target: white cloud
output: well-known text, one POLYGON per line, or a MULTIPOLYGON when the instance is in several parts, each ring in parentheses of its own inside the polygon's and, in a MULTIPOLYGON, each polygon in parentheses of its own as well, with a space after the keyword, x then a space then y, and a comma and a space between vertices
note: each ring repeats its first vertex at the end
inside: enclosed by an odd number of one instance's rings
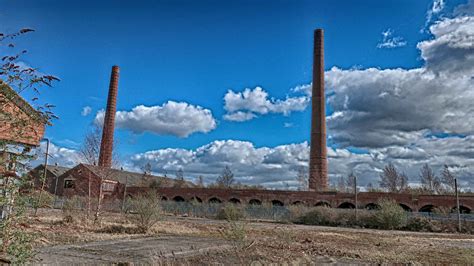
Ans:
POLYGON ((387 30, 382 32, 382 35, 383 37, 381 42, 377 44, 377 48, 394 48, 406 46, 407 43, 402 37, 398 36, 393 36, 393 32, 391 29, 387 29, 387 30))
POLYGON ((434 0, 432 6, 430 10, 428 10, 427 15, 426 23, 430 23, 435 15, 439 14, 445 7, 445 0, 434 0))
POLYGON ((267 92, 260 87, 257 87, 253 89, 246 88, 243 92, 236 92, 229 90, 224 97, 225 106, 224 107, 227 112, 223 119, 234 121, 244 121, 252 119, 260 115, 271 113, 280 113, 286 116, 295 111, 303 111, 309 103, 309 99, 307 96, 293 97, 287 97, 283 100, 270 98, 267 92))
MULTIPOLYGON (((69 167, 73 167, 81 162, 81 158, 77 150, 65 148, 57 145, 51 142, 49 146, 48 155, 49 153, 48 160, 48 164, 51 165, 57 164, 61 166, 69 167)), ((30 162, 30 166, 34 167, 40 164, 44 164, 44 158, 46 151, 46 142, 41 142, 40 147, 36 149, 36 158, 30 162)))
POLYGON ((285 122, 284 125, 285 128, 288 128, 293 127, 293 123, 285 122))
POLYGON ((464 75, 468 75, 468 79, 474 77, 474 16, 461 16, 450 19, 444 19, 436 23, 430 27, 430 31, 434 35, 434 39, 421 42, 417 45, 421 52, 421 57, 425 60, 427 68, 437 74, 442 73, 447 74, 452 76, 446 78, 456 77, 464 75))
POLYGON ((250 120, 256 117, 255 113, 247 112, 238 111, 233 113, 227 114, 226 113, 223 117, 225 120, 241 122, 245 121, 250 120))
MULTIPOLYGON (((275 147, 255 147, 251 142, 232 140, 211 142, 194 150, 178 149, 166 149, 151 151, 135 155, 130 160, 131 166, 137 169, 149 162, 156 173, 173 173, 182 168, 187 178, 191 180, 201 174, 207 183, 213 182, 225 166, 229 166, 234 173, 237 181, 246 184, 261 185, 271 188, 285 189, 287 183, 296 188, 297 183, 296 178, 298 170, 302 167, 307 167, 309 158, 309 146, 307 142, 283 145, 275 147)), ((444 164, 449 165, 451 169, 460 180, 464 188, 474 188, 474 180, 470 177, 474 167, 474 137, 462 138, 453 137, 451 138, 424 138, 414 145, 409 147, 391 146, 371 150, 367 153, 361 154, 354 153, 346 149, 336 149, 328 147, 329 176, 331 184, 335 184, 339 178, 353 172, 357 175, 361 186, 371 183, 377 186, 379 179, 379 174, 386 164, 393 163, 399 170, 408 173, 411 183, 418 183, 418 173, 423 164, 429 163, 438 175, 444 164)))
POLYGON ((83 116, 87 116, 92 112, 92 108, 89 106, 85 106, 82 108, 81 115, 83 116))
MULTIPOLYGON (((129 130, 135 133, 149 132, 161 135, 171 135, 181 137, 186 137, 197 132, 207 133, 216 128, 217 124, 210 110, 199 106, 195 106, 184 102, 179 102, 169 101, 160 106, 149 106, 140 105, 135 107, 130 111, 116 111, 116 127, 129 130)), ((102 124, 105 114, 104 110, 100 110, 97 114, 95 119, 96 123, 102 124)))

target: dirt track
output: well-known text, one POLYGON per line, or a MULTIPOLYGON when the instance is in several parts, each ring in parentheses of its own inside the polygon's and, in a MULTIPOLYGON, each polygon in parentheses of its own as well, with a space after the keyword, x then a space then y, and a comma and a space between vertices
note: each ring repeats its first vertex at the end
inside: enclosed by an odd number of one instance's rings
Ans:
POLYGON ((123 239, 100 241, 90 243, 45 247, 40 249, 37 258, 39 263, 50 264, 61 264, 61 265, 73 263, 101 264, 142 263, 152 263, 171 258, 185 258, 217 251, 224 251, 232 247, 226 241, 212 238, 181 236, 162 236, 158 237, 132 237, 123 239))
MULTIPOLYGON (((222 232, 229 229, 227 222, 207 219, 167 216, 152 229, 149 235, 134 234, 121 232, 105 233, 100 230, 79 225, 61 225, 59 217, 49 213, 39 218, 27 229, 43 233, 43 242, 39 252, 40 263, 112 263, 131 262, 135 263, 166 262, 175 262, 179 264, 197 265, 216 264, 237 264, 259 262, 266 264, 272 262, 284 262, 296 264, 311 263, 419 263, 466 264, 474 262, 474 239, 473 235, 430 233, 419 233, 400 231, 390 231, 310 226, 257 222, 241 222, 245 227, 245 239, 241 244, 245 247, 238 249, 233 241, 224 239, 222 232)), ((128 227, 132 226, 118 216, 111 215, 104 222, 105 226, 112 224, 128 227)))

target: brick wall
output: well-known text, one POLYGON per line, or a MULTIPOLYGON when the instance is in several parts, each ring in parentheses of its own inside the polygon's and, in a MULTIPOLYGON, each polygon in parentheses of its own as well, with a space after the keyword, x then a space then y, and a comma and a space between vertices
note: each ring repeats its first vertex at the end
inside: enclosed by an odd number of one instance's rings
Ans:
MULTIPOLYGON (((283 191, 261 190, 220 189, 203 188, 159 188, 156 191, 160 197, 164 197, 168 200, 172 200, 176 197, 180 197, 188 201, 197 198, 205 203, 212 199, 216 198, 223 202, 228 202, 232 199, 237 199, 242 203, 248 203, 252 200, 255 199, 263 203, 272 203, 272 201, 279 201, 286 205, 301 203, 311 206, 325 204, 335 208, 345 203, 355 204, 354 195, 349 193, 323 192, 301 191, 283 191)), ((358 194, 358 202, 360 208, 364 208, 369 204, 376 204, 378 200, 385 198, 392 199, 416 212, 424 206, 431 205, 438 207, 454 208, 456 205, 455 197, 448 195, 420 195, 389 193, 363 192, 358 194)), ((460 196, 460 204, 474 211, 474 196, 460 196)), ((149 188, 129 187, 127 190, 127 196, 132 196, 153 190, 149 188)))

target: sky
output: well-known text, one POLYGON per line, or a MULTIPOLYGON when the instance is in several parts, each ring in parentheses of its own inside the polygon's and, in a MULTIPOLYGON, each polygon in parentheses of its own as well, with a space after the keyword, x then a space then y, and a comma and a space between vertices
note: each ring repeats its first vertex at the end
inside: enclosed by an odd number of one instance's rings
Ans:
POLYGON ((231 168, 239 182, 273 188, 297 187, 297 171, 308 164, 309 146, 313 30, 322 27, 325 32, 325 55, 329 169, 331 184, 354 171, 363 186, 369 184, 377 185, 379 173, 385 164, 392 163, 409 176, 411 184, 417 185, 420 167, 427 162, 438 173, 445 163, 466 188, 474 188, 474 89, 474 0, 300 1, 118 1, 0 0, 0 32, 14 32, 26 27, 36 30, 16 40, 17 46, 29 50, 22 62, 61 79, 54 87, 42 89, 40 99, 56 105, 54 112, 60 117, 46 130, 46 137, 52 140, 53 162, 70 167, 81 161, 78 151, 85 136, 103 118, 112 64, 121 67, 116 125, 116 149, 124 168, 138 172, 148 162, 155 173, 172 175, 181 168, 190 181, 202 174, 207 183, 213 182, 226 165, 231 168))

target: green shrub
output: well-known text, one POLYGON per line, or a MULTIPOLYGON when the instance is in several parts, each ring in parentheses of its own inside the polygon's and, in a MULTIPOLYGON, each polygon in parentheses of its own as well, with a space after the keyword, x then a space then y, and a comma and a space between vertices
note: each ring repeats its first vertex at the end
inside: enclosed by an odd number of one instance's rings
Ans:
POLYGON ((314 210, 307 213, 297 218, 294 222, 298 224, 313 225, 331 226, 335 226, 338 225, 337 219, 337 215, 333 209, 326 207, 316 207, 314 210))
POLYGON ((236 204, 228 204, 219 209, 219 210, 216 216, 217 219, 231 221, 238 221, 245 218, 245 214, 244 210, 240 207, 235 205, 236 204))
POLYGON ((374 212, 375 225, 380 229, 388 229, 390 230, 403 228, 406 224, 407 220, 407 215, 403 208, 397 204, 394 200, 387 199, 383 199, 378 202, 379 207, 381 208, 374 212))

